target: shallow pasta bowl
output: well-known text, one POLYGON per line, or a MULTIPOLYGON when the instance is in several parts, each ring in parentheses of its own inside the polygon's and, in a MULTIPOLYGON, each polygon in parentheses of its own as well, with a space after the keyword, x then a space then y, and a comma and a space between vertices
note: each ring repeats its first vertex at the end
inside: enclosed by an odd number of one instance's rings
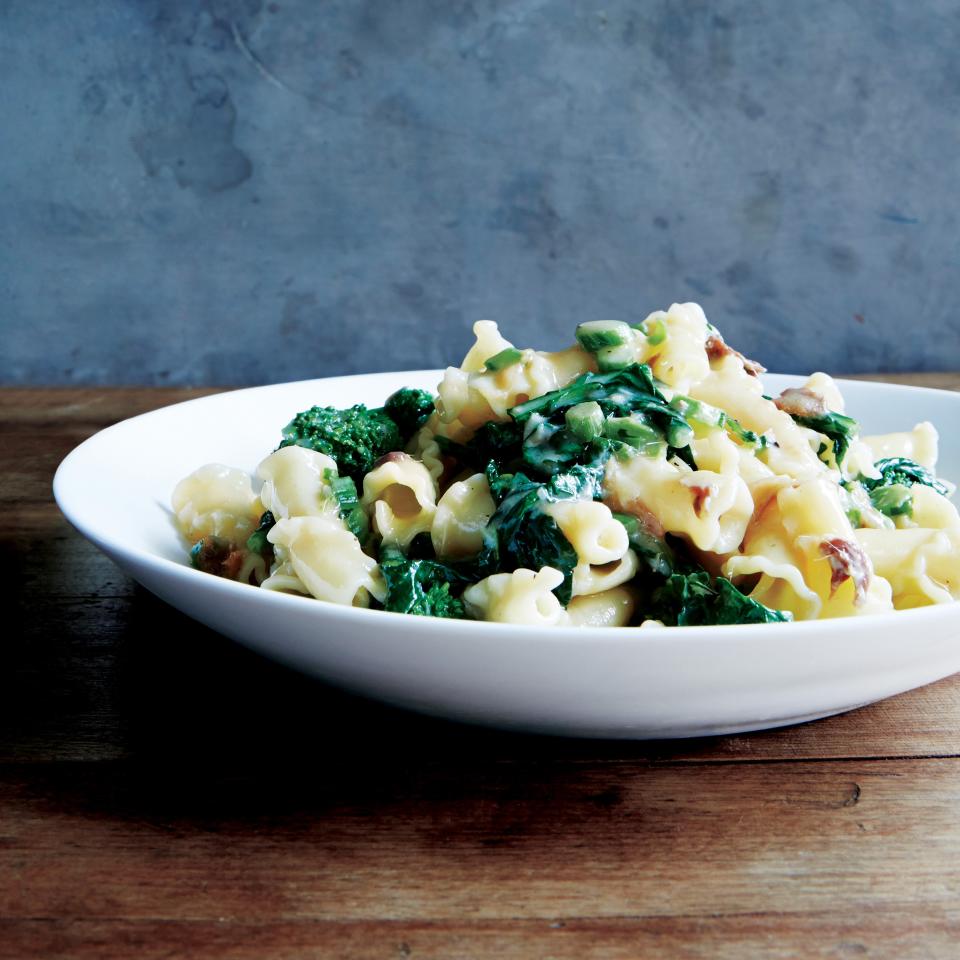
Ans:
MULTIPOLYGON (((62 463, 53 482, 57 503, 74 526, 147 589, 193 618, 272 659, 363 694, 426 713, 506 728, 566 735, 630 738, 686 737, 761 729, 835 714, 936 680, 960 670, 960 605, 950 604, 876 616, 798 623, 639 630, 635 628, 538 628, 423 618, 333 605, 306 597, 279 594, 207 575, 191 568, 170 516, 169 496, 178 480, 206 462, 220 462, 250 470, 276 445, 281 427, 298 411, 315 404, 344 406, 359 402, 376 405, 402 385, 434 389, 440 370, 314 380, 234 391, 167 407, 111 426, 80 445, 62 463)), ((869 434, 909 429, 922 419, 946 429, 960 420, 960 395, 941 391, 842 380, 849 411, 869 434)), ((960 480, 960 442, 945 432, 938 473, 960 480)), ((799 378, 765 376, 770 392, 801 382, 799 378)))

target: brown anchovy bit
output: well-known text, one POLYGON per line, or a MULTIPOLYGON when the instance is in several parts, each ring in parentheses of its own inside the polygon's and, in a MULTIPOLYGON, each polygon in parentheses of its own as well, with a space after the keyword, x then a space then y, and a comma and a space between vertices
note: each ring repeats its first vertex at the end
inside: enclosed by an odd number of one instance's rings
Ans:
POLYGON ((871 578, 871 568, 869 560, 859 544, 843 538, 837 537, 825 540, 821 544, 821 552, 829 561, 831 568, 831 597, 847 579, 852 579, 855 591, 855 604, 859 605, 864 602, 871 578))

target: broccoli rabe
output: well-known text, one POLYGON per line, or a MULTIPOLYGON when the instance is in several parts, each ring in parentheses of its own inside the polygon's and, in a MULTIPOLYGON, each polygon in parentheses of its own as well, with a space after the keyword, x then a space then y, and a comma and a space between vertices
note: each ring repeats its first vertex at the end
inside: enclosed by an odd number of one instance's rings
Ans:
POLYGON ((832 443, 835 463, 839 469, 842 464, 852 441, 859 435, 859 424, 852 418, 842 414, 829 411, 825 413, 809 416, 791 415, 798 425, 811 429, 826 436, 832 443))
POLYGON ((554 591, 564 606, 569 602, 572 592, 572 575, 578 561, 576 552, 552 517, 542 509, 545 505, 566 499, 597 499, 600 495, 605 461, 601 460, 588 465, 579 464, 543 483, 520 473, 501 475, 492 463, 488 466, 487 476, 492 495, 497 507, 487 527, 480 562, 506 572, 521 568, 538 569, 549 565, 564 574, 564 582, 554 591))
POLYGON ((701 569, 688 573, 674 573, 654 592, 650 616, 670 626, 683 626, 786 622, 794 619, 788 611, 773 610, 744 595, 727 579, 719 577, 712 581, 708 573, 701 569))
POLYGON ((900 485, 909 487, 915 484, 927 485, 943 496, 949 496, 950 490, 944 483, 936 478, 932 472, 920 464, 908 458, 895 457, 878 460, 874 465, 880 474, 879 478, 860 477, 860 482, 869 491, 885 486, 900 485))
POLYGON ((380 457, 389 452, 401 449, 417 429, 424 424, 433 409, 433 397, 425 391, 405 387, 393 394, 382 408, 368 408, 362 404, 343 409, 316 406, 300 413, 283 429, 281 447, 299 445, 325 454, 335 459, 340 474, 359 482, 380 457))
POLYGON ((520 460, 523 430, 520 425, 511 420, 503 422, 490 421, 480 426, 470 440, 465 443, 457 443, 441 436, 435 438, 442 453, 455 459, 463 466, 482 472, 492 460, 500 470, 520 460))
POLYGON ((462 587, 464 580, 452 567, 439 561, 427 559, 414 559, 407 556, 397 547, 388 545, 382 548, 379 559, 380 567, 386 587, 385 609, 389 611, 435 617, 461 619, 466 616, 462 600, 452 595, 450 589, 452 584, 462 587))
POLYGON ((369 409, 361 403, 349 408, 315 407, 297 414, 289 424, 283 428, 281 446, 299 445, 326 454, 336 461, 339 473, 359 482, 381 456, 402 446, 401 436, 396 424, 382 409, 369 409))
POLYGON ((400 432, 403 445, 423 426, 434 411, 434 396, 427 391, 411 388, 402 388, 390 396, 384 404, 383 412, 394 421, 400 432))
POLYGON ((369 532, 369 520, 359 501, 356 484, 351 477, 339 477, 334 470, 325 470, 324 479, 331 489, 337 503, 340 515, 347 527, 362 543, 369 532))
POLYGON ((246 542, 246 548, 250 551, 272 559, 273 551, 272 545, 266 537, 276 522, 274 515, 269 510, 261 515, 257 528, 249 537, 246 542))
POLYGON ((686 448, 693 437, 693 431, 682 415, 672 408, 657 388, 649 367, 645 364, 634 363, 624 369, 602 374, 585 373, 561 388, 511 408, 510 413, 514 420, 523 423, 535 413, 547 418, 587 401, 596 401, 606 416, 641 416, 660 431, 672 448, 686 448))
POLYGON ((651 572, 668 577, 673 571, 675 560, 672 549, 664 540, 654 535, 643 525, 638 517, 630 514, 614 513, 613 515, 626 529, 631 547, 637 555, 649 568, 651 572))

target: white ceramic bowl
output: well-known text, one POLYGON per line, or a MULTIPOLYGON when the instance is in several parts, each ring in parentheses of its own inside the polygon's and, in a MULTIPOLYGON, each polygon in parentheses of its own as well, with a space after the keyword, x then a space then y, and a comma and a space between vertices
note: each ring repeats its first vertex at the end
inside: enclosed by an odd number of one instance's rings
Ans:
MULTIPOLYGON (((538 628, 415 617, 339 606, 303 597, 275 593, 213 577, 190 568, 184 546, 173 527, 168 497, 177 481, 203 463, 216 461, 250 470, 278 443, 280 429, 295 413, 312 405, 378 404, 401 385, 435 388, 439 370, 326 379, 245 389, 170 406, 114 425, 81 444, 61 464, 54 482, 55 499, 74 526, 145 587, 191 617, 277 661, 364 694, 422 712, 506 728, 569 735, 628 738, 686 737, 766 728, 834 714, 931 682, 960 670, 960 605, 943 605, 887 615, 801 623, 661 629, 538 628)), ((960 447, 953 430, 960 417, 960 394, 850 381, 841 383, 849 411, 868 433, 906 429, 927 418, 941 429, 941 475, 960 481, 960 447)), ((800 378, 767 375, 767 388, 775 393, 800 378)))

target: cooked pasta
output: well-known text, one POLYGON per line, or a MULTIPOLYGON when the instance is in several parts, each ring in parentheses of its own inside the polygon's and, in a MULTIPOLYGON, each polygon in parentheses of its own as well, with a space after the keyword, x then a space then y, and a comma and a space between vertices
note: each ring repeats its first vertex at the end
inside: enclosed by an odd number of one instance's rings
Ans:
POLYGON ((729 347, 698 305, 682 302, 636 322, 594 320, 578 325, 575 344, 556 352, 515 347, 490 320, 474 324, 475 341, 460 365, 446 368, 436 394, 404 388, 377 407, 316 407, 299 413, 280 431, 280 446, 261 461, 255 475, 210 463, 179 482, 172 496, 174 520, 198 569, 268 589, 397 612, 544 627, 636 627, 765 622, 855 616, 960 600, 960 515, 951 500, 954 486, 935 475, 939 437, 927 421, 884 435, 862 436, 836 381, 818 372, 773 398, 764 389, 761 366, 729 347))

